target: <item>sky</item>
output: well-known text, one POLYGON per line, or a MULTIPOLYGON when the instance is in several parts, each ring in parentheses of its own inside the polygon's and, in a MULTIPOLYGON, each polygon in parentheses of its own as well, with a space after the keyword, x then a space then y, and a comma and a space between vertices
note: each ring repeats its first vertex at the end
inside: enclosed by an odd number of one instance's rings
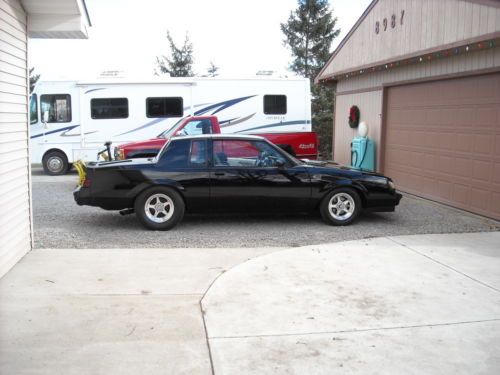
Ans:
MULTIPOLYGON (((220 68, 219 75, 230 77, 248 77, 261 70, 275 71, 279 75, 294 75, 287 70, 292 57, 289 51, 283 44, 283 36, 279 24, 286 21, 291 13, 297 6, 297 0, 140 0, 86 0, 91 22, 88 40, 51 40, 29 39, 29 66, 35 68, 35 72, 42 75, 42 80, 53 80, 66 79, 73 80, 96 79, 102 71, 113 70, 121 71, 124 77, 135 79, 152 79, 156 64, 156 56, 168 55, 169 49, 166 34, 168 29, 177 45, 182 45, 187 32, 194 48, 194 73, 200 75, 206 74, 211 61, 220 68)), ((334 15, 338 18, 337 27, 341 28, 341 34, 333 43, 332 50, 336 47, 368 6, 372 0, 330 0, 334 15)))

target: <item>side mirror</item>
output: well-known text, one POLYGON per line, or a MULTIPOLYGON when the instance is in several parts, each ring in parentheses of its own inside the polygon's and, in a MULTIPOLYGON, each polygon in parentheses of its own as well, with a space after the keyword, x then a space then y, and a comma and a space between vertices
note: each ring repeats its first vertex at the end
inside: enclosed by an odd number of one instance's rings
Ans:
POLYGON ((48 111, 44 111, 43 114, 42 122, 45 123, 47 123, 49 120, 49 113, 48 111))

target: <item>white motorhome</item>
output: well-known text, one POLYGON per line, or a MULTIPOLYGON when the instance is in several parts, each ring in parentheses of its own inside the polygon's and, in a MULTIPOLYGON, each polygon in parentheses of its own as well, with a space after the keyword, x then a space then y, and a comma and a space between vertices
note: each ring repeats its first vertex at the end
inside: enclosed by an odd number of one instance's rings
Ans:
POLYGON ((297 78, 289 79, 267 78, 237 79, 209 78, 168 78, 170 79, 147 82, 115 81, 77 82, 73 81, 39 82, 32 95, 30 104, 31 120, 31 163, 42 163, 47 173, 54 174, 65 173, 72 163, 80 159, 88 161, 96 160, 98 152, 106 141, 111 141, 115 145, 152 138, 174 125, 181 118, 192 115, 217 115, 223 132, 239 133, 298 132, 311 132, 310 84, 307 79, 297 78))

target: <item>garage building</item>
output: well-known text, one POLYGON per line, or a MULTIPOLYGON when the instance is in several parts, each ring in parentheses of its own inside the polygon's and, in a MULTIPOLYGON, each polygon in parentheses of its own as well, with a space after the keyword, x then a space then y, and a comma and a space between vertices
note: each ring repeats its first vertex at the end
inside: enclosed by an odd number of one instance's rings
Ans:
POLYGON ((360 111, 360 119, 368 124, 370 138, 376 142, 377 170, 391 176, 400 190, 496 219, 500 219, 500 0, 374 0, 344 39, 316 78, 316 83, 330 86, 335 90, 333 148, 335 161, 350 165, 351 157, 350 142, 358 133, 348 125, 350 107, 357 106, 360 111))

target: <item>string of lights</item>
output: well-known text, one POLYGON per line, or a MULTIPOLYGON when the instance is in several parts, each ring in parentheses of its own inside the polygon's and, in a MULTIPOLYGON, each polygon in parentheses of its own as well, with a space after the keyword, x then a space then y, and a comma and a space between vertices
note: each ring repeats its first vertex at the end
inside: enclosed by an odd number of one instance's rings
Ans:
POLYGON ((377 65, 369 68, 361 69, 345 73, 329 76, 326 80, 342 78, 348 78, 361 75, 410 65, 433 61, 433 60, 445 58, 493 48, 499 45, 500 39, 492 39, 494 40, 489 40, 446 49, 438 52, 434 52, 420 55, 420 56, 409 58, 394 62, 377 65))

